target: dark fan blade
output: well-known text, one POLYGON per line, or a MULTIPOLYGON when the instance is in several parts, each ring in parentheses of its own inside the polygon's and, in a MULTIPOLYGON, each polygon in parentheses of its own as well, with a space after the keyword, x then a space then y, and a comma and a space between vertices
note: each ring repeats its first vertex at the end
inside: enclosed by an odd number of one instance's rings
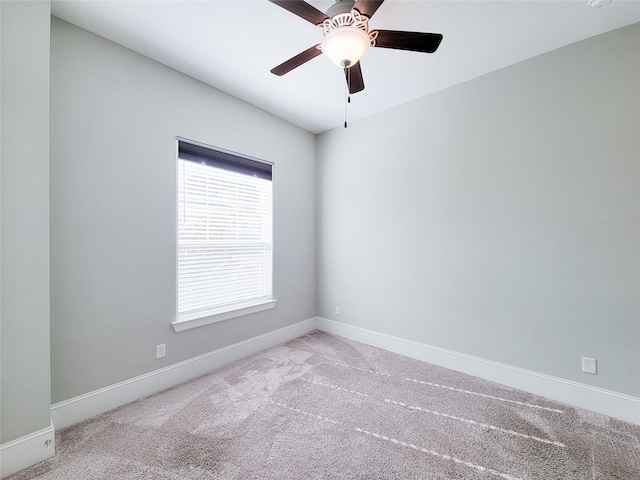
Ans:
POLYGON ((383 30, 378 30, 378 35, 375 41, 375 47, 379 47, 429 53, 434 53, 439 46, 443 38, 441 34, 414 32, 383 30))
POLYGON ((347 84, 349 88, 349 93, 354 94, 363 90, 364 90, 364 83, 360 63, 358 62, 351 67, 345 69, 345 73, 347 84))
POLYGON ((281 76, 285 74, 319 55, 323 52, 319 49, 319 44, 304 51, 279 65, 271 70, 271 74, 272 73, 276 75, 281 76))
POLYGON ((357 9, 361 14, 365 15, 370 18, 371 18, 383 2, 385 0, 357 0, 353 8, 357 9))
POLYGON ((323 23, 324 20, 329 18, 326 14, 316 9, 316 8, 302 0, 268 0, 271 2, 306 20, 315 25, 319 25, 323 23))

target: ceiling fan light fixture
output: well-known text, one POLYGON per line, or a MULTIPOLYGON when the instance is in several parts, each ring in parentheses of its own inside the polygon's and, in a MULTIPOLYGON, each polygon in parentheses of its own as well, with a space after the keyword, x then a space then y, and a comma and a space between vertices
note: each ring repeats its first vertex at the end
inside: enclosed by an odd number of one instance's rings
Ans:
POLYGON ((321 45, 321 50, 338 66, 342 68, 349 67, 356 64, 368 49, 371 44, 370 36, 360 28, 348 26, 344 26, 327 33, 321 45))
POLYGON ((273 74, 281 76, 324 53, 342 70, 345 76, 349 94, 353 94, 364 90, 364 82, 360 63, 360 59, 370 47, 377 47, 428 53, 434 53, 438 48, 443 38, 442 34, 393 30, 369 30, 369 20, 385 0, 335 0, 335 4, 324 13, 304 0, 268 0, 273 3, 296 15, 314 25, 323 29, 324 39, 320 44, 316 44, 272 69, 273 74))

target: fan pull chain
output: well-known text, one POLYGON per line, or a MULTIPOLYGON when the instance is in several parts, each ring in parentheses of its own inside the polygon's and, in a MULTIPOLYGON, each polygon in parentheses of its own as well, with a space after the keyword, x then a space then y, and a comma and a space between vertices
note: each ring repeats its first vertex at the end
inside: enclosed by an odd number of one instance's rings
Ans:
POLYGON ((349 93, 351 89, 351 72, 349 68, 345 67, 345 73, 347 80, 345 87, 345 117, 344 128, 346 129, 348 125, 347 120, 347 104, 351 102, 351 98, 349 93))

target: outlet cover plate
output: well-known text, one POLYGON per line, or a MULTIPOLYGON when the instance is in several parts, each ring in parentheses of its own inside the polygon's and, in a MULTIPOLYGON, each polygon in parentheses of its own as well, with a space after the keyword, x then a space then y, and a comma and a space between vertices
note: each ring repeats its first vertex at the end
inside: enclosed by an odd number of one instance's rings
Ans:
POLYGON ((588 357, 582 357, 582 372, 593 374, 597 374, 597 363, 596 359, 588 357))
POLYGON ((164 344, 160 344, 156 345, 156 359, 158 359, 162 358, 166 356, 166 344, 162 343, 164 344))

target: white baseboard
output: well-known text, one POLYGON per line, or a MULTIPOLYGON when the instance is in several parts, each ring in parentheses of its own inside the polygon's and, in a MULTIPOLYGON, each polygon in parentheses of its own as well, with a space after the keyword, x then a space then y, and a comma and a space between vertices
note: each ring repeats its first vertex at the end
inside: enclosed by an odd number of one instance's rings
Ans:
POLYGON ((475 376, 582 408, 640 425, 640 399, 627 395, 483 359, 441 348, 322 318, 316 317, 255 337, 80 396, 52 405, 51 412, 53 425, 58 430, 88 419, 96 415, 171 387, 237 360, 304 335, 317 329, 419 360, 475 376))
POLYGON ((318 318, 316 325, 318 329, 333 334, 436 365, 468 374, 555 400, 640 425, 640 398, 635 397, 516 367, 397 337, 323 318, 318 318))
POLYGON ((94 416, 125 404, 153 394, 204 374, 234 361, 302 336, 316 329, 317 319, 313 318, 236 343, 131 379, 54 404, 51 408, 51 416, 56 429, 61 429, 88 419, 94 416))
POLYGON ((55 452, 55 433, 53 423, 48 427, 4 444, 0 445, 0 478, 4 478, 23 469, 34 465, 54 456, 55 452))

